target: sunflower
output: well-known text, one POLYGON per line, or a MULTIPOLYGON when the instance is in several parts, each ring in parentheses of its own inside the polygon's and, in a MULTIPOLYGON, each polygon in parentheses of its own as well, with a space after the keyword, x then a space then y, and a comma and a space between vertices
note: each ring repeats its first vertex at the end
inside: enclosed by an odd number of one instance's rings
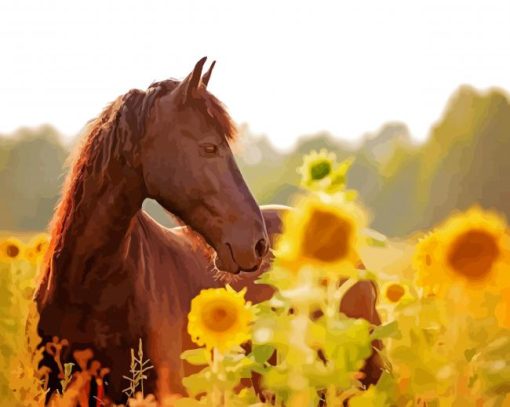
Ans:
MULTIPOLYGON (((313 150, 308 154, 304 156, 303 163, 297 170, 301 175, 301 186, 305 187, 312 190, 318 190, 330 193, 342 191, 345 189, 346 176, 353 162, 351 157, 337 165, 335 154, 322 148, 319 152, 313 150)), ((355 191, 345 191, 352 197, 355 191)))
POLYGON ((27 247, 24 253, 24 258, 29 262, 33 264, 36 264, 40 257, 35 251, 32 247, 27 247))
POLYGON ((303 165, 297 169, 299 174, 300 172, 302 178, 301 182, 303 186, 310 186, 326 178, 332 172, 336 159, 336 154, 328 152, 324 149, 322 149, 318 152, 313 150, 303 158, 303 165))
POLYGON ((24 254, 25 248, 23 243, 19 239, 12 237, 10 237, 0 242, 0 260, 11 261, 22 258, 24 254))
POLYGON ((29 243, 29 248, 33 254, 37 257, 43 257, 46 252, 48 248, 50 242, 49 235, 44 233, 40 233, 32 238, 29 243))
POLYGON ((347 270, 355 269, 359 261, 357 250, 360 239, 359 230, 366 224, 366 217, 362 210, 351 202, 343 202, 321 193, 320 195, 310 195, 297 204, 296 208, 285 215, 284 222, 284 233, 277 243, 277 257, 282 264, 293 271, 305 265, 309 265, 325 271, 331 271, 338 275, 347 270))
POLYGON ((452 284, 460 284, 467 288, 477 290, 482 286, 487 287, 510 286, 510 275, 507 271, 510 263, 510 242, 505 221, 497 215, 483 210, 478 207, 474 207, 464 213, 458 214, 451 217, 431 235, 419 244, 415 256, 415 264, 418 268, 419 282, 425 286, 435 286, 437 290, 443 290, 452 284))
POLYGON ((390 303, 396 304, 402 301, 411 297, 408 286, 404 284, 397 282, 389 282, 384 284, 381 291, 383 295, 384 300, 390 303))
POLYGON ((205 345, 208 349, 216 348, 220 351, 225 351, 250 339, 251 328, 250 326, 253 319, 253 313, 250 302, 245 302, 244 296, 246 289, 237 292, 227 285, 226 288, 209 289, 203 290, 192 301, 191 306, 191 310, 188 316, 188 331, 193 341, 197 344, 201 346, 205 345))

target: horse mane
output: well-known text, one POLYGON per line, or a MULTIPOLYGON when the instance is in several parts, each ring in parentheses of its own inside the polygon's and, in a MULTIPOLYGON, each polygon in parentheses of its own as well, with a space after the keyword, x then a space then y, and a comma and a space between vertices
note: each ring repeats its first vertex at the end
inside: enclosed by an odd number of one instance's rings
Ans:
MULTIPOLYGON (((123 164, 132 164, 126 162, 126 156, 138 148, 139 143, 135 138, 143 137, 145 122, 155 101, 162 96, 174 90, 180 82, 171 79, 154 83, 145 91, 134 89, 119 97, 106 107, 98 117, 90 121, 83 132, 81 145, 71 157, 70 172, 67 177, 62 190, 62 198, 57 206, 50 225, 50 244, 45 257, 36 295, 39 301, 46 297, 45 291, 50 283, 53 270, 61 265, 70 254, 62 252, 68 238, 66 231, 70 229, 71 223, 81 223, 86 220, 79 214, 82 204, 84 181, 91 171, 101 175, 99 183, 100 187, 105 187, 107 169, 112 160, 121 160, 123 164)), ((222 103, 206 90, 205 86, 199 86, 198 98, 193 100, 193 104, 204 117, 230 142, 235 140, 237 133, 236 127, 222 103)))

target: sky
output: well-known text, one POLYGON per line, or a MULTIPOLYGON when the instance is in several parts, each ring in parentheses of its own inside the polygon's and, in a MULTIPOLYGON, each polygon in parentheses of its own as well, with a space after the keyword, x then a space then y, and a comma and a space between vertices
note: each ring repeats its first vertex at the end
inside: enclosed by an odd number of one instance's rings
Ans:
POLYGON ((208 89, 225 103, 237 123, 247 123, 254 134, 266 134, 276 147, 290 148, 299 136, 326 130, 337 137, 355 142, 367 133, 374 133, 387 121, 405 122, 416 140, 425 140, 432 124, 440 118, 450 96, 461 84, 469 84, 481 90, 497 87, 510 90, 510 0, 358 0, 354 1, 182 0, 178 1, 102 0, 73 1, 65 0, 1 0, 0 5, 0 133, 12 132, 19 127, 51 123, 68 138, 77 134, 88 120, 98 115, 105 105, 131 88, 144 89, 154 81, 171 78, 183 79, 202 55, 218 61, 208 89))

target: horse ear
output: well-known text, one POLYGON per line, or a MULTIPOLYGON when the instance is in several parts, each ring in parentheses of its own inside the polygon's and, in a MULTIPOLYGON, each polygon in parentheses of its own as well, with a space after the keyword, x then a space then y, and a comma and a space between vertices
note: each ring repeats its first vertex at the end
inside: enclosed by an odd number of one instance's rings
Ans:
POLYGON ((201 79, 202 71, 204 65, 207 57, 202 57, 196 64, 193 70, 179 85, 176 90, 181 96, 182 105, 188 103, 191 99, 196 98, 198 89, 201 83, 201 79))
POLYGON ((202 78, 202 83, 203 83, 205 87, 207 87, 212 73, 213 69, 215 65, 216 61, 213 61, 210 67, 207 72, 206 72, 202 78))

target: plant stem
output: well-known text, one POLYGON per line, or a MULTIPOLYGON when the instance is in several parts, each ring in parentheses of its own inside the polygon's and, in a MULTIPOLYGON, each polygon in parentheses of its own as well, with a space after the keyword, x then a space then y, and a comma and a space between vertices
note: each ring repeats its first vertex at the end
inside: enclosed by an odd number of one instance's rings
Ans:
POLYGON ((221 364, 223 360, 223 356, 221 352, 217 348, 213 348, 213 357, 211 369, 212 371, 214 380, 212 392, 212 400, 213 406, 218 407, 222 406, 222 393, 218 386, 219 374, 222 366, 221 364))
POLYGON ((339 306, 341 301, 344 296, 358 281, 356 278, 348 278, 342 283, 338 289, 335 289, 335 294, 334 296, 339 306))
POLYGON ((336 313, 338 312, 338 308, 336 308, 335 294, 337 290, 337 280, 330 278, 327 279, 326 296, 326 301, 325 314, 328 321, 333 318, 336 313))
POLYGON ((336 402, 336 392, 335 385, 331 384, 332 385, 329 385, 327 389, 326 400, 326 405, 329 406, 333 406, 337 405, 336 402))

